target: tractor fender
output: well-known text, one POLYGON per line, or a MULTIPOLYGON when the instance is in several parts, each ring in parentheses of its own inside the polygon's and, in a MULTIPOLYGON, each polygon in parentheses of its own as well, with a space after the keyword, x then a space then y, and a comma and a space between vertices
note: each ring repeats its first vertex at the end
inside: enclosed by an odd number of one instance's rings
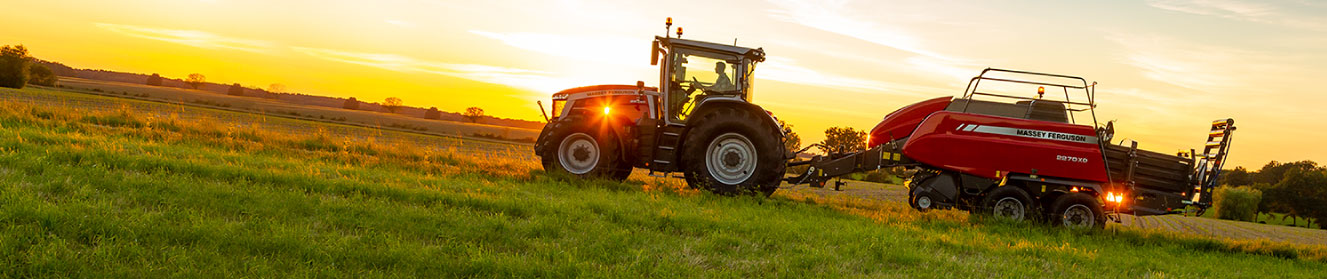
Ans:
POLYGON ((754 114, 763 115, 762 119, 766 127, 776 130, 781 137, 786 136, 785 132, 773 115, 758 105, 747 102, 739 98, 721 97, 705 99, 690 115, 696 116, 703 115, 710 110, 716 109, 722 107, 732 107, 748 111, 754 114))

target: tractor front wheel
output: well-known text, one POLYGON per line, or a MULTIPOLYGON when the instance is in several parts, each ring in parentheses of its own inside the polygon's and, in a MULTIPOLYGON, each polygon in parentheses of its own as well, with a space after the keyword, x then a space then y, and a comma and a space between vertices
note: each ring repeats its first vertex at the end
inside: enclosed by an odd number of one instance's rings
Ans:
POLYGON ((585 125, 566 125, 572 123, 566 123, 556 128, 549 136, 550 144, 540 155, 545 171, 552 172, 562 172, 581 177, 609 178, 615 180, 624 180, 630 173, 630 166, 625 164, 620 153, 621 149, 616 138, 611 130, 590 128, 585 125))
POLYGON ((745 194, 769 196, 778 188, 786 166, 783 157, 784 153, 781 134, 773 127, 769 127, 761 117, 745 110, 728 107, 711 110, 696 118, 691 119, 692 123, 698 123, 687 135, 684 145, 684 174, 688 182, 699 184, 694 186, 724 195, 745 194))

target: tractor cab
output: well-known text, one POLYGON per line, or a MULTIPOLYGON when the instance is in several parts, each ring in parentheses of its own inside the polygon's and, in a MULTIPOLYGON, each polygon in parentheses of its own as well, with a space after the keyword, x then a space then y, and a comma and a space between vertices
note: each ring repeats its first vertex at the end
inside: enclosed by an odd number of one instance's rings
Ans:
POLYGON ((668 37, 655 37, 651 60, 652 65, 660 65, 660 86, 663 97, 663 105, 660 114, 666 124, 682 125, 700 105, 710 101, 751 102, 754 77, 753 75, 756 63, 764 61, 764 51, 759 48, 754 49, 730 45, 668 37))

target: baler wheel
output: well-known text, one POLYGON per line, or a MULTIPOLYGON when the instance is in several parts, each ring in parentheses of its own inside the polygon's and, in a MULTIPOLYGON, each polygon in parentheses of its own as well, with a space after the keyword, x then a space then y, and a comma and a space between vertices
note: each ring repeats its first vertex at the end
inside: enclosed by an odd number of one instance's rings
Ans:
POLYGON ((986 195, 982 203, 981 213, 988 214, 995 217, 1015 221, 1033 220, 1039 211, 1034 204, 1029 194, 1017 187, 1011 186, 1003 186, 996 188, 986 195))
POLYGON ((920 212, 924 212, 936 208, 936 200, 930 193, 924 192, 921 188, 915 187, 910 191, 909 198, 909 205, 920 212))
POLYGON ((1069 193, 1061 196, 1056 199, 1052 205, 1051 220, 1051 225, 1078 228, 1090 228, 1103 229, 1106 222, 1105 214, 1100 204, 1096 202, 1096 199, 1090 195, 1083 193, 1069 193))

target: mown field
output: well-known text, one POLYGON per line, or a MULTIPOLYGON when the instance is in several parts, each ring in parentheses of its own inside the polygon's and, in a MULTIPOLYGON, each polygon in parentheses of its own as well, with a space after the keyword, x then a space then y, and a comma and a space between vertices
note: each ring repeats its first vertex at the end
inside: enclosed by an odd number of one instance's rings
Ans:
POLYGON ((586 181, 543 173, 528 154, 528 146, 469 141, 285 119, 258 121, 243 114, 186 107, 159 106, 31 88, 0 92, 0 277, 666 277, 927 277, 931 278, 990 277, 1110 278, 1127 277, 1263 277, 1320 278, 1327 267, 1327 247, 1254 240, 1218 240, 1122 227, 1100 231, 1076 231, 984 220, 953 211, 918 213, 897 202, 782 190, 771 198, 721 197, 686 189, 679 179, 654 179, 639 172, 626 182, 586 181), (65 102, 45 102, 11 96, 58 95, 65 102), (125 102, 118 106, 83 108, 84 103, 125 102))
POLYGON ((532 129, 449 121, 430 120, 398 114, 363 110, 349 110, 319 106, 294 104, 280 101, 253 97, 233 96, 206 91, 73 78, 61 78, 62 90, 120 98, 173 103, 185 105, 254 113, 291 118, 405 131, 416 133, 475 138, 476 134, 491 135, 511 140, 531 142, 540 132, 536 129, 532 129))

